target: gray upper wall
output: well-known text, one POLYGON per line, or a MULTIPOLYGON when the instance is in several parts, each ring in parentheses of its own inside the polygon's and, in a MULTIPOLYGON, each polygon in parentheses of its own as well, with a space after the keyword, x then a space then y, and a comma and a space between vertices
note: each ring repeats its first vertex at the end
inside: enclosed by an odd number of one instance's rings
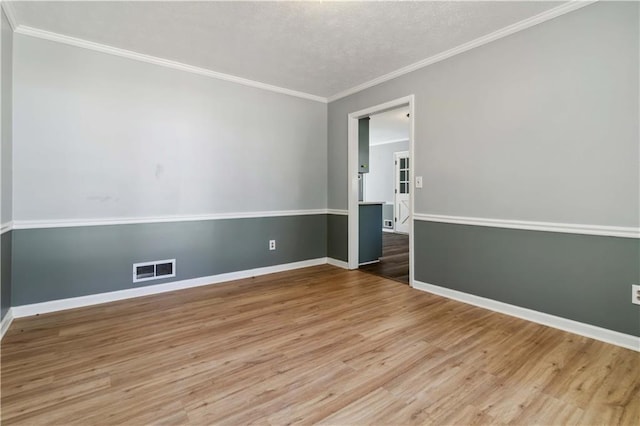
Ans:
POLYGON ((177 215, 327 208, 327 105, 111 55, 17 34, 14 49, 14 219, 19 220, 42 220, 177 215))
POLYGON ((415 94, 415 173, 424 177, 424 188, 416 191, 415 207, 416 213, 619 226, 639 226, 639 185, 638 108, 639 4, 630 2, 600 2, 339 100, 329 103, 328 206, 334 209, 347 209, 347 114, 407 95, 415 94))
POLYGON ((12 196, 13 192, 12 187, 12 80, 13 31, 5 15, 3 9, 0 13, 0 35, 1 39, 0 54, 0 61, 1 121, 1 150, 0 152, 1 166, 0 179, 1 179, 0 198, 1 205, 0 210, 0 222, 5 223, 12 220, 12 196))

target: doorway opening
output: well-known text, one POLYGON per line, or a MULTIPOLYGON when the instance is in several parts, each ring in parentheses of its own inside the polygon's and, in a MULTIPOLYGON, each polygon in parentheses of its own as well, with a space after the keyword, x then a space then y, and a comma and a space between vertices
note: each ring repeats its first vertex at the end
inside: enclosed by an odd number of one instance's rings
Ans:
POLYGON ((414 178, 412 163, 414 124, 414 97, 412 95, 349 114, 348 118, 349 130, 349 268, 362 270, 413 285, 413 200, 414 178))

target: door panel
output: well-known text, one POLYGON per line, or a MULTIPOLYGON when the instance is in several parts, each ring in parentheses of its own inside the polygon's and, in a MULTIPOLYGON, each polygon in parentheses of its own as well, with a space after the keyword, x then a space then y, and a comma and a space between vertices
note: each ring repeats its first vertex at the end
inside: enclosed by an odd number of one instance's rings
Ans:
POLYGON ((409 153, 407 151, 394 153, 395 171, 395 187, 394 228, 396 232, 403 233, 409 233, 410 229, 410 172, 410 164, 409 153))

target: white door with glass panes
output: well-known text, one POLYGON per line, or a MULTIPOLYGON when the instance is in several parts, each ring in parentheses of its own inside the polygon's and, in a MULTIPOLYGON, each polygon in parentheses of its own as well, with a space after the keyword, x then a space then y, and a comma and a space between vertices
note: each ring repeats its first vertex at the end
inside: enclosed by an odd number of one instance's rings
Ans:
POLYGON ((409 233, 410 229, 410 183, 409 172, 410 168, 409 153, 405 151, 394 153, 395 179, 394 226, 395 231, 401 233, 409 233))

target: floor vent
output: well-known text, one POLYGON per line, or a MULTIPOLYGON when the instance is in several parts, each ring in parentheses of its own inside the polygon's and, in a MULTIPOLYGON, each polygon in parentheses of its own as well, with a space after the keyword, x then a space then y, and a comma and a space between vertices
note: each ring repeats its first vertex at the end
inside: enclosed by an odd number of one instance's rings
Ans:
POLYGON ((164 260, 140 263, 133 264, 133 283, 144 281, 167 278, 176 276, 175 267, 176 261, 174 258, 169 260, 164 260))

